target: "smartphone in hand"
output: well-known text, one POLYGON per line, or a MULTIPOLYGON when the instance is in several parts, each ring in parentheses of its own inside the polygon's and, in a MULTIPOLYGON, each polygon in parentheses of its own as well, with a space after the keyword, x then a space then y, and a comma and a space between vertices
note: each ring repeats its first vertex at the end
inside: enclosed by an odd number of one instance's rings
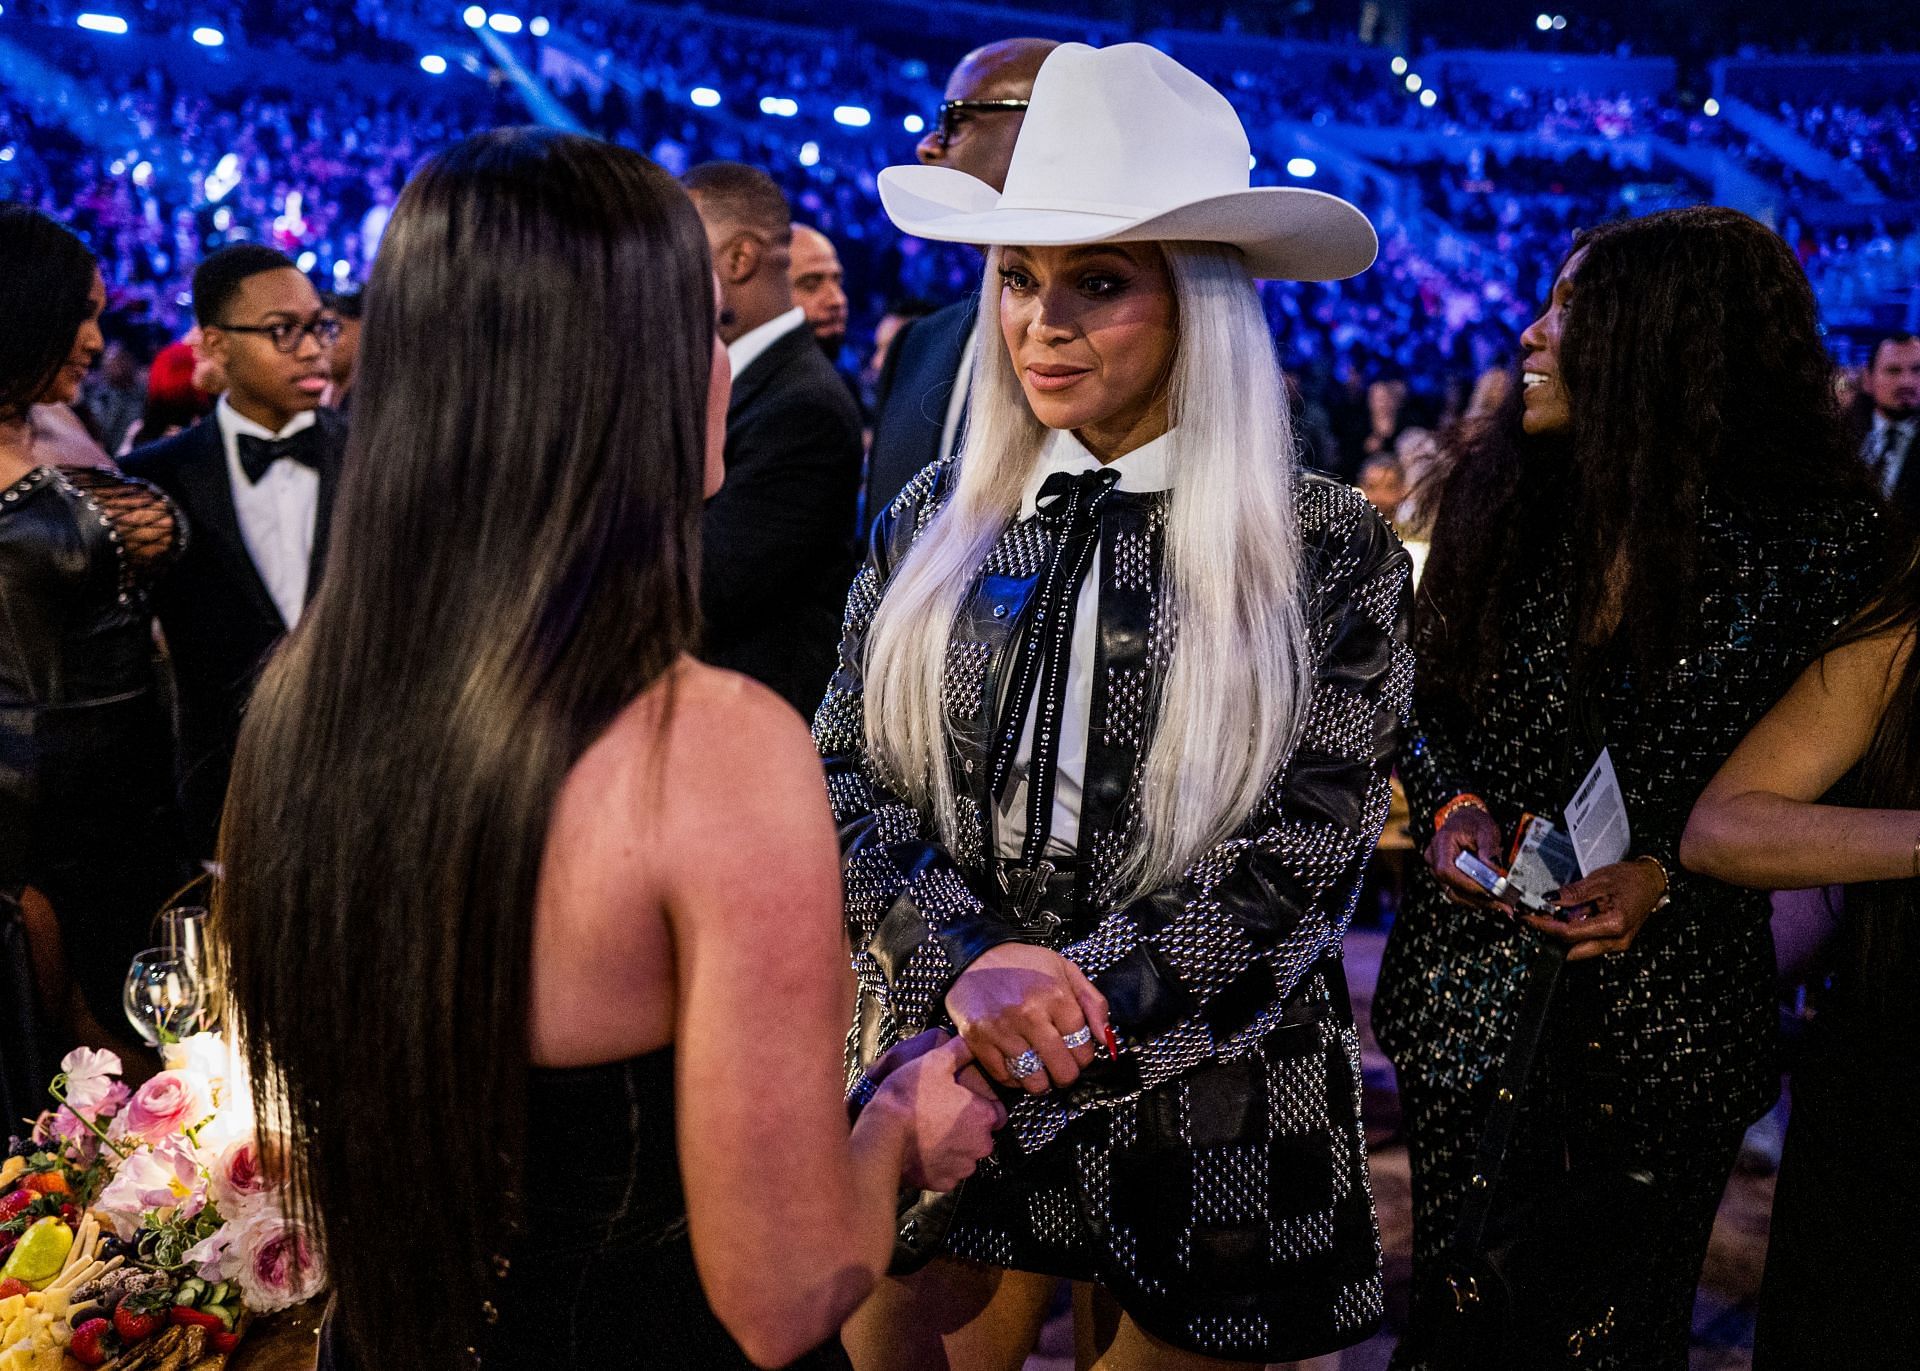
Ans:
POLYGON ((1462 850, 1455 857, 1455 868, 1493 899, 1505 899, 1509 895, 1510 887, 1508 878, 1469 851, 1462 850))

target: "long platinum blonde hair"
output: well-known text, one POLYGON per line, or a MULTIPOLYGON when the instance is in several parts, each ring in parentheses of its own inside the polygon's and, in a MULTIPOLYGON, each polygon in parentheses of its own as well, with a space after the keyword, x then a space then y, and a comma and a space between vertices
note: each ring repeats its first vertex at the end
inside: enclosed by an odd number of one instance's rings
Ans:
MULTIPOLYGON (((1311 657, 1295 509, 1296 459, 1289 413, 1273 343, 1255 290, 1237 251, 1217 244, 1160 243, 1174 288, 1178 335, 1169 383, 1175 480, 1167 515, 1167 572, 1161 591, 1161 616, 1175 630, 1143 776, 1139 828, 1118 873, 1121 886, 1133 897, 1166 885, 1247 820, 1288 753, 1310 703, 1311 657)), ((951 776, 942 688, 953 625, 992 548, 1019 511, 1023 490, 1049 435, 1028 407, 1001 334, 998 249, 986 261, 968 417, 954 492, 895 571, 873 623, 865 666, 865 726, 869 751, 892 785, 933 819, 943 841, 955 845, 960 826, 951 776)))

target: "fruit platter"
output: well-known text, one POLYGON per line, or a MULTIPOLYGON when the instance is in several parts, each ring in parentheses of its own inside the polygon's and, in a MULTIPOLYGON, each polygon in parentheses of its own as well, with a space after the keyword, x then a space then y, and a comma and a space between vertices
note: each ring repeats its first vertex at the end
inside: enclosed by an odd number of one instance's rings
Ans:
POLYGON ((267 1166, 235 1054, 210 1033, 166 1047, 167 1068, 134 1091, 119 1080, 120 1063, 115 1054, 79 1049, 68 1055, 49 1092, 55 1106, 31 1122, 27 1136, 13 1138, 0 1165, 0 1371, 70 1371, 97 1366, 116 1371, 221 1371, 259 1319, 313 1299, 325 1285, 318 1249, 267 1166))

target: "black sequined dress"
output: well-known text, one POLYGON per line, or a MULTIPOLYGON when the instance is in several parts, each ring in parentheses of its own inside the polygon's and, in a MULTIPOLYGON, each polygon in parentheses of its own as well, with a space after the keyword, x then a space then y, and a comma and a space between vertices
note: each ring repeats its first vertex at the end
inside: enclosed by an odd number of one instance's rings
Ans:
MULTIPOLYGON (((1415 723, 1401 766, 1421 844, 1439 804, 1463 791, 1484 797, 1509 836, 1523 811, 1558 817, 1603 745, 1610 751, 1633 826, 1631 855, 1656 855, 1671 876, 1671 904, 1651 918, 1629 951, 1570 965, 1557 998, 1541 1071, 1529 1085, 1513 1169, 1553 1165, 1568 1151, 1581 1158, 1636 1157, 1658 1176, 1671 1226, 1637 1289, 1620 1292, 1618 1334, 1603 1354, 1590 1347, 1583 1365, 1685 1368, 1692 1297, 1715 1210, 1744 1128, 1777 1096, 1775 970, 1767 896, 1684 873, 1677 859, 1678 840, 1695 800, 1725 757, 1876 584, 1884 544, 1880 515, 1862 503, 1747 514, 1709 496, 1702 513, 1699 620, 1665 672, 1645 674, 1606 654, 1578 680, 1572 675, 1571 543, 1547 532, 1514 601, 1500 665, 1479 717, 1448 693, 1415 688, 1415 723)), ((1448 904, 1425 868, 1387 946, 1372 1022, 1397 1068, 1412 1162, 1416 1292, 1422 1291, 1448 1246, 1498 1064, 1509 1041, 1536 934, 1502 916, 1448 904)), ((1395 1364, 1416 1367, 1423 1311, 1416 1303, 1414 1332, 1395 1364)))
POLYGON ((181 551, 186 534, 176 507, 154 487, 109 469, 39 467, 0 494, 0 894, 15 899, 26 886, 45 894, 60 921, 70 971, 97 1019, 109 1027, 120 1022, 122 985, 130 958, 149 944, 150 921, 189 874, 178 832, 169 723, 159 680, 147 592, 181 551))

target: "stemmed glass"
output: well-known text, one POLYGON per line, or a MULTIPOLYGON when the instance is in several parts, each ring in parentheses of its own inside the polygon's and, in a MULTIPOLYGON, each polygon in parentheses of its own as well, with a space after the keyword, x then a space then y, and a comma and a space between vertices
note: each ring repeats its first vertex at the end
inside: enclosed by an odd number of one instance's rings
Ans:
POLYGON ((145 950, 133 958, 124 986, 123 1007, 131 1026, 150 1047, 185 1038, 204 1028, 207 1001, 205 989, 191 961, 176 949, 158 947, 145 950))
POLYGON ((159 945, 188 966, 202 991, 202 1027, 211 1028, 217 1024, 224 999, 224 981, 216 949, 209 940, 209 916, 206 907, 195 905, 181 905, 164 910, 156 919, 155 936, 159 945))

